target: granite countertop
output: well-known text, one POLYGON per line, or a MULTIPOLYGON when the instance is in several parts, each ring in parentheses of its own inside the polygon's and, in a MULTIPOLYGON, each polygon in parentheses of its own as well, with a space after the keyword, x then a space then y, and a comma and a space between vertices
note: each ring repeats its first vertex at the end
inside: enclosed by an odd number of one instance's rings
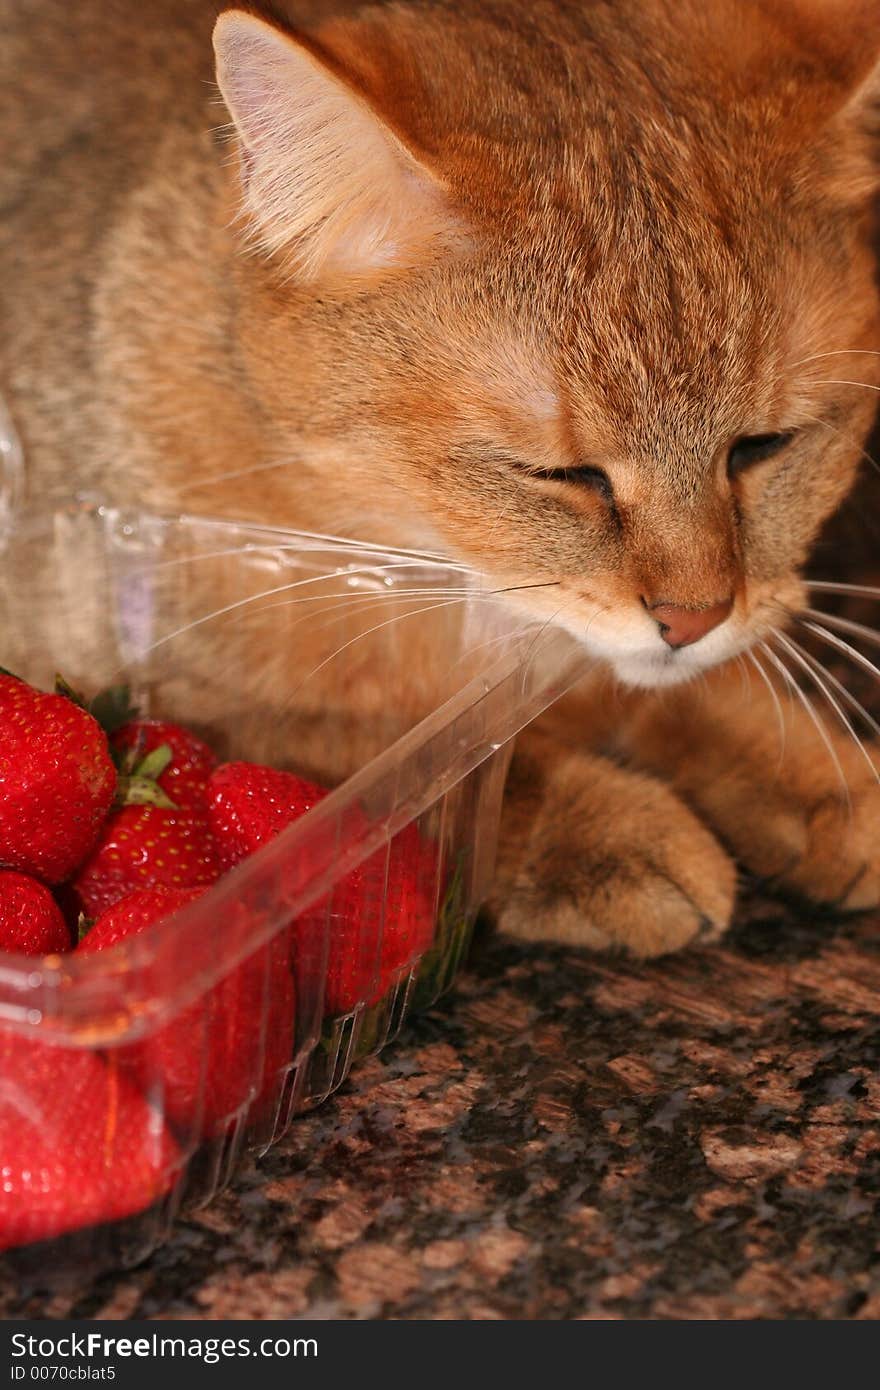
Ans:
POLYGON ((431 1013, 411 1022, 387 1053, 361 1064, 342 1091, 321 1109, 296 1121, 280 1147, 246 1167, 228 1193, 178 1226, 170 1242, 141 1267, 68 1295, 34 1296, 0 1290, 0 1316, 7 1318, 453 1318, 494 1319, 880 1317, 880 920, 809 921, 754 897, 725 946, 644 966, 610 961, 559 949, 523 948, 484 934, 454 992, 431 1013))

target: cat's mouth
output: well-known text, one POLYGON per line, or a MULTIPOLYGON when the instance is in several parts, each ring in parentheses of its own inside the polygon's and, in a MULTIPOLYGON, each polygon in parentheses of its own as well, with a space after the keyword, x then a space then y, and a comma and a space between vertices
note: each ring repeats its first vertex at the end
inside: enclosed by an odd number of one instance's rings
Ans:
POLYGON ((683 683, 747 651, 760 636, 740 619, 732 618, 696 643, 675 649, 669 646, 654 632, 642 632, 635 623, 615 622, 610 618, 601 625, 594 621, 583 622, 573 616, 563 619, 563 625, 600 661, 610 667, 621 683, 632 688, 655 688, 683 683))
POLYGON ((570 618, 565 624, 596 656, 610 667, 622 684, 632 688, 653 689, 681 684, 746 654, 766 652, 766 640, 787 624, 788 618, 803 606, 804 590, 800 577, 794 576, 781 583, 756 585, 747 599, 740 597, 728 618, 697 641, 678 647, 669 646, 655 631, 648 631, 640 613, 615 619, 610 612, 585 623, 570 618))

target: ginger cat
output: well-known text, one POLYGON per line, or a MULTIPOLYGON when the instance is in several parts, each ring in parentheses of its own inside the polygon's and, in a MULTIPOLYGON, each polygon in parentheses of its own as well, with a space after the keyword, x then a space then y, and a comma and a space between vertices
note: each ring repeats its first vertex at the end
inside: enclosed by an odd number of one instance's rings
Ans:
POLYGON ((807 599, 799 574, 818 531, 852 486, 880 384, 880 316, 870 244, 870 202, 880 180, 880 7, 875 0, 403 0, 364 7, 315 0, 227 10, 206 0, 0 0, 0 98, 5 139, 0 184, 0 383, 23 437, 35 496, 64 499, 76 487, 161 509, 205 511, 449 552, 481 567, 498 586, 532 584, 516 601, 572 630, 597 657, 597 675, 522 740, 513 767, 496 897, 501 924, 516 934, 651 954, 720 935, 732 917, 737 863, 793 892, 849 909, 880 901, 880 794, 872 765, 833 718, 819 731, 795 691, 786 703, 782 667, 803 678, 791 637, 807 599))

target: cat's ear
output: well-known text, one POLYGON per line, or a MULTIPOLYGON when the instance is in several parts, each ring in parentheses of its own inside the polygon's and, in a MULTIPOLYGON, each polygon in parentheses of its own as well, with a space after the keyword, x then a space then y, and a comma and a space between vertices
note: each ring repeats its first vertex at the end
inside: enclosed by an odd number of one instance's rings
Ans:
MULTIPOLYGON (((811 124, 815 124, 819 150, 824 154, 822 183, 842 200, 861 204, 880 188, 880 0, 769 0, 769 10, 807 64, 797 72, 808 84, 811 95, 811 124)), ((805 132, 804 147, 808 154, 817 148, 817 139, 805 132)))
POLYGON ((862 202, 875 196, 880 189, 880 51, 877 59, 853 91, 839 118, 844 134, 844 148, 848 148, 850 161, 848 170, 841 169, 845 182, 844 193, 851 200, 862 202))
POLYGON ((880 7, 875 0, 770 0, 768 8, 800 46, 818 57, 825 69, 829 82, 838 84, 842 90, 857 90, 876 73, 880 59, 880 7))
POLYGON ((833 11, 839 11, 838 18, 846 35, 844 55, 841 65, 841 104, 830 129, 829 169, 834 171, 830 178, 845 201, 863 204, 880 190, 880 0, 821 0, 833 11))
POLYGON ((217 79, 240 141, 243 209, 256 231, 260 245, 270 253, 282 253, 306 279, 326 274, 362 277, 412 265, 456 238, 460 229, 443 185, 384 119, 354 77, 324 44, 291 35, 242 10, 222 12, 214 29, 217 79))
POLYGON ((841 107, 852 115, 871 115, 880 99, 880 3, 876 0, 783 0, 774 0, 777 11, 782 11, 788 25, 818 62, 818 70, 826 79, 829 91, 836 91, 841 107))

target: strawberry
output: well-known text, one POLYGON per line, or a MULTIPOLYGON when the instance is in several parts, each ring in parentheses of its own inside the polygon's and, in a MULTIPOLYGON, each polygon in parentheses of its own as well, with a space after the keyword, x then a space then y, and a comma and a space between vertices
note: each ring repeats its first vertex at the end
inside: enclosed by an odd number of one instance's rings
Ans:
MULTIPOLYGON (((170 1122, 187 1138, 220 1133, 245 1103, 256 1096, 256 1107, 273 1098, 282 1073, 293 1058, 294 986, 289 964, 289 943, 284 933, 243 962, 160 1029, 119 1051, 120 1065, 147 1095, 156 1096, 170 1122)), ((205 889, 175 890, 157 888, 135 892, 100 915, 77 948, 82 952, 101 951, 139 934, 200 898, 205 889)))
MULTIPOLYGON (((327 1014, 346 1014, 362 1003, 373 1004, 384 996, 398 973, 428 949, 434 934, 433 890, 437 872, 436 847, 423 842, 413 824, 392 839, 389 850, 379 850, 337 884, 332 894, 312 907, 294 924, 300 952, 309 969, 315 969, 329 913, 330 935, 324 1006, 327 1014)), ((220 766, 211 777, 210 816, 220 861, 226 869, 263 846, 329 793, 291 773, 240 762, 220 766)))
POLYGON ((115 794, 116 774, 105 735, 93 717, 64 695, 41 693, 12 675, 0 674, 0 864, 54 884, 63 881, 88 856, 115 794))
POLYGON ((43 955, 67 952, 71 947, 71 938, 66 922, 51 892, 42 883, 14 871, 0 870, 0 951, 14 952, 30 955, 43 955))
POLYGON ((65 1049, 4 1030, 0 1040, 0 1249, 46 1239, 84 1226, 113 1221, 144 1210, 171 1189, 179 1173, 181 1158, 176 1144, 159 1117, 120 1070, 116 1050, 110 1050, 104 1058, 83 1048, 65 1049))
MULTIPOLYGON (((387 849, 378 850, 336 887, 330 901, 332 935, 324 1011, 334 1014, 347 1014, 360 1003, 375 1004, 386 994, 404 967, 411 966, 431 945, 435 930, 434 889, 438 869, 436 846, 422 839, 414 823, 395 835, 387 849)), ((302 918, 301 930, 321 931, 324 917, 320 903, 302 918)))
POLYGON ((220 861, 226 871, 271 840, 329 794, 327 790, 292 773, 245 762, 235 762, 222 765, 212 774, 209 786, 209 815, 220 861))
POLYGON ((93 852, 71 882, 71 888, 79 909, 93 918, 137 889, 153 887, 180 889, 202 887, 214 882, 220 873, 206 813, 192 809, 172 809, 150 805, 132 805, 113 812, 105 823, 93 852))
POLYGON ((157 784, 177 809, 201 809, 205 805, 208 781, 217 761, 211 749, 192 733, 178 725, 161 720, 135 720, 127 723, 113 733, 110 741, 113 752, 125 771, 132 771, 145 757, 166 748, 170 756, 168 764, 156 777, 157 784))

